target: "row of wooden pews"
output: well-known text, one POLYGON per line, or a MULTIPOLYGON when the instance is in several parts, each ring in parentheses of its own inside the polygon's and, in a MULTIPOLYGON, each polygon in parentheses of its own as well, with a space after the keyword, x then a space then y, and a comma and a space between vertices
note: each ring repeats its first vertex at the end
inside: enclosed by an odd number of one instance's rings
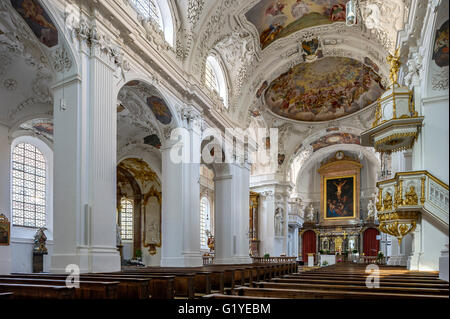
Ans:
MULTIPOLYGON (((381 299, 385 298, 416 299, 449 299, 449 283, 438 279, 438 272, 412 272, 400 267, 380 266, 379 277, 379 288, 368 288, 366 284, 368 273, 365 272, 366 265, 348 264, 339 264, 314 270, 288 274, 261 281, 256 281, 252 285, 236 287, 229 292, 233 297, 248 298, 279 298, 302 299, 381 299)), ((213 294, 204 297, 218 299, 227 297, 219 294, 213 294)), ((371 278, 370 283, 375 284, 371 278)))
POLYGON ((238 287, 251 287, 256 282, 266 281, 283 276, 296 273, 298 268, 294 262, 286 262, 284 263, 270 264, 208 265, 201 267, 188 268, 176 267, 149 267, 145 268, 127 267, 119 272, 81 274, 79 278, 79 288, 75 289, 66 286, 67 274, 52 274, 48 273, 32 274, 15 273, 10 275, 0 275, 0 298, 79 299, 160 299, 186 298, 191 299, 213 294, 223 295, 238 287))

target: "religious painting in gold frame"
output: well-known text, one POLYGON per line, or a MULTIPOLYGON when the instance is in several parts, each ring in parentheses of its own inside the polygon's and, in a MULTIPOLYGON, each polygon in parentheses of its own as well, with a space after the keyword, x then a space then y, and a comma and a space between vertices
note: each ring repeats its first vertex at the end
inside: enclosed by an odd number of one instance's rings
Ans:
POLYGON ((356 175, 348 175, 344 176, 324 177, 324 204, 323 202, 324 219, 333 220, 350 219, 355 218, 356 214, 356 175))
POLYGON ((149 253, 154 256, 157 252, 156 247, 161 247, 161 238, 162 240, 161 232, 162 220, 161 211, 162 199, 161 192, 158 191, 152 186, 149 192, 144 195, 144 239, 143 246, 149 248, 149 253))
POLYGON ((0 214, 0 246, 6 246, 10 244, 10 223, 6 216, 4 214, 0 214))

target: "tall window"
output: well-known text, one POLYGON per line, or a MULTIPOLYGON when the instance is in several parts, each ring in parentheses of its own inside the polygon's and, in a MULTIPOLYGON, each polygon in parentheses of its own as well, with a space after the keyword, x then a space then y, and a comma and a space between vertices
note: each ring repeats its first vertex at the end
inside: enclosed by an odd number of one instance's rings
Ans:
POLYGON ((211 225, 210 218, 210 205, 209 200, 205 197, 203 197, 200 202, 200 239, 201 249, 208 249, 207 243, 208 237, 208 231, 209 233, 211 227, 209 226, 211 225))
POLYGON ((139 14, 146 18, 150 18, 156 22, 159 25, 160 29, 163 29, 163 25, 160 12, 158 7, 154 0, 131 0, 132 4, 136 10, 139 14))
POLYGON ((121 201, 120 225, 121 232, 121 236, 122 240, 132 240, 133 238, 133 204, 132 200, 126 198, 122 198, 121 201))
POLYGON ((212 91, 216 91, 221 98, 223 99, 223 103, 226 108, 228 108, 228 102, 226 80, 222 68, 217 59, 213 56, 209 56, 206 61, 205 68, 205 85, 212 91))
POLYGON ((46 224, 46 162, 44 157, 40 150, 33 145, 28 143, 21 143, 14 147, 12 158, 12 197, 13 225, 17 226, 34 227, 44 227, 46 224))

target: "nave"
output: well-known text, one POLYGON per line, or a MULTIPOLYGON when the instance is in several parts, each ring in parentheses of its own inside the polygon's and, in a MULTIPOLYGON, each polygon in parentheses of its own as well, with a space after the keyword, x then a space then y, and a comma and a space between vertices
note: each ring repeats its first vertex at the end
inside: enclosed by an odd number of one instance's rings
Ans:
POLYGON ((376 274, 366 270, 366 265, 344 263, 321 268, 309 269, 299 266, 290 259, 284 262, 229 265, 211 265, 195 268, 148 267, 144 268, 128 267, 120 272, 88 274, 81 275, 78 289, 67 287, 65 275, 47 274, 12 274, 8 276, 0 276, 0 298, 41 299, 180 299, 263 299, 267 298, 286 299, 439 299, 447 300, 449 296, 449 286, 447 282, 439 279, 437 272, 426 272, 408 271, 404 267, 380 266, 376 274))
POLYGON ((1 0, 0 5, 0 293, 2 299, 136 300, 301 299, 400 299, 449 300, 449 120, 449 0, 1 0))

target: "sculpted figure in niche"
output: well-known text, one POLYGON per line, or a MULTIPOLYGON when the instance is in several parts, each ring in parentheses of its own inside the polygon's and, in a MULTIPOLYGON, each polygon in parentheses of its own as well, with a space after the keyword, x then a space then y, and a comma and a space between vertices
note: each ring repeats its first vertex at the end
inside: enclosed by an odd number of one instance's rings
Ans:
POLYGON ((375 216, 375 204, 374 204, 372 199, 370 199, 367 207, 368 213, 368 218, 374 218, 375 216))
POLYGON ((315 216, 315 210, 312 203, 311 203, 308 208, 307 211, 308 211, 307 214, 307 221, 312 222, 314 222, 315 216))
POLYGON ((275 236, 283 236, 284 220, 283 213, 283 209, 281 208, 277 208, 275 212, 275 217, 274 215, 275 221, 275 236))

